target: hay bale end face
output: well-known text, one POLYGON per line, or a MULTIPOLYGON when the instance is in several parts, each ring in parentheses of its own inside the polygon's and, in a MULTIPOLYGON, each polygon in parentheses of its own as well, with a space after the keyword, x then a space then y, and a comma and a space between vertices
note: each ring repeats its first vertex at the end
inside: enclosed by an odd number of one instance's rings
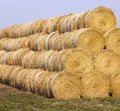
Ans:
POLYGON ((120 97, 120 73, 118 73, 112 77, 111 78, 111 90, 112 96, 116 97, 120 97))
POLYGON ((82 48, 83 48, 90 51, 91 53, 95 55, 101 52, 104 48, 105 44, 103 36, 99 31, 89 28, 83 28, 85 29, 80 29, 80 30, 76 32, 75 37, 75 41, 74 39, 75 43, 75 46, 82 48))
POLYGON ((120 70, 119 66, 120 68, 120 57, 116 54, 113 52, 109 50, 105 50, 103 51, 99 54, 96 56, 94 64, 95 64, 95 69, 102 72, 108 76, 110 77, 111 76, 119 72, 120 70))
POLYGON ((114 14, 111 9, 110 9, 106 7, 101 6, 99 7, 98 7, 88 12, 88 13, 85 17, 85 27, 91 27, 99 30, 104 33, 112 28, 115 28, 116 26, 116 18, 114 14))
POLYGON ((67 54, 64 60, 64 67, 67 72, 74 73, 79 73, 77 74, 82 73, 86 73, 90 71, 91 70, 93 70, 93 64, 91 52, 90 54, 89 51, 81 49, 74 49, 69 53, 67 54))
POLYGON ((116 54, 120 55, 120 28, 116 28, 114 29, 109 30, 111 31, 106 32, 104 37, 105 37, 106 48, 115 52, 116 54))
POLYGON ((94 71, 87 73, 83 73, 81 79, 82 77, 81 82, 81 88, 82 96, 84 97, 88 97, 92 98, 95 97, 93 98, 100 97, 108 97, 110 92, 110 81, 108 77, 108 75, 107 77, 104 73, 96 71, 94 71))
POLYGON ((48 18, 44 18, 22 24, 17 24, 6 27, 0 30, 0 82, 13 86, 22 90, 42 95, 49 98, 64 99, 86 97, 94 98, 99 97, 108 97, 110 93, 114 96, 120 96, 120 87, 119 89, 120 81, 120 56, 120 28, 115 28, 116 24, 116 19, 114 14, 111 9, 101 6, 91 10, 86 11, 79 13, 72 13, 61 16, 55 16, 48 18), (111 92, 109 91, 111 87, 111 92))

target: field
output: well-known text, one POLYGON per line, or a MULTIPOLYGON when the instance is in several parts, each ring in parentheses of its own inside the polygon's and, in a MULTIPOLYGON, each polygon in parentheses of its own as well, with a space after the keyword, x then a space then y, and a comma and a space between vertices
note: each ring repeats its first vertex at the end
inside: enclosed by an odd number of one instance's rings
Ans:
POLYGON ((79 99, 61 100, 50 99, 33 94, 24 92, 8 86, 1 84, 0 85, 0 111, 120 111, 120 98, 111 98, 113 97, 107 98, 99 98, 93 99, 85 98, 79 99))

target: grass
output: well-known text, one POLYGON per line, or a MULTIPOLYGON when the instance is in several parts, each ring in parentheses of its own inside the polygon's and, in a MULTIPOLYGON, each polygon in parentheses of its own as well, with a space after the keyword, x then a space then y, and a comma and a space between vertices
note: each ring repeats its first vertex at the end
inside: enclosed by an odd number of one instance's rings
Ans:
POLYGON ((113 97, 107 98, 97 98, 93 99, 87 98, 78 99, 62 100, 50 99, 37 95, 29 93, 24 92, 8 86, 1 84, 0 85, 0 111, 120 111, 120 98, 111 98, 113 97))

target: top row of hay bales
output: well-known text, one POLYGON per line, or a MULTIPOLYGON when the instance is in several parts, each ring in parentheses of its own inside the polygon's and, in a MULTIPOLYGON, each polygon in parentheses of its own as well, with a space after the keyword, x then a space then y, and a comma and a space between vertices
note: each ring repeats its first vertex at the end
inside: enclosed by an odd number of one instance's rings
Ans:
POLYGON ((103 35, 100 32, 100 31, 90 28, 83 28, 83 29, 72 31, 74 32, 68 32, 61 34, 60 34, 57 32, 53 32, 47 35, 48 34, 41 34, 37 33, 29 36, 28 37, 14 38, 1 38, 0 41, 0 50, 13 51, 20 50, 18 49, 24 48, 28 48, 34 51, 40 51, 55 50, 59 51, 64 49, 73 48, 77 48, 75 47, 82 48, 83 48, 90 51, 92 54, 96 55, 100 53, 104 48, 111 50, 117 54, 120 55, 120 28, 115 28, 108 31, 103 35))
POLYGON ((48 34, 55 31, 59 31, 59 33, 62 33, 75 30, 82 28, 91 28, 89 27, 100 30, 103 34, 104 33, 112 28, 115 28, 116 26, 116 18, 114 14, 111 9, 101 6, 91 10, 86 11, 79 13, 73 13, 61 16, 56 16, 48 18, 39 19, 34 21, 23 24, 17 24, 6 27, 0 30, 0 38, 5 37, 16 38, 31 35, 35 33, 44 33, 48 34))

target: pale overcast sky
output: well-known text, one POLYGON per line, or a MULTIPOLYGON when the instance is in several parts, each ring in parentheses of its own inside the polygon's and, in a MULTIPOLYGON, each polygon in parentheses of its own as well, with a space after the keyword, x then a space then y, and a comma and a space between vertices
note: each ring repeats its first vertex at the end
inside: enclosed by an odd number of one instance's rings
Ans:
POLYGON ((120 0, 0 0, 0 28, 6 27, 6 26, 14 24, 18 24, 27 22, 40 18, 49 17, 57 15, 61 15, 76 12, 80 12, 86 10, 92 9, 98 6, 105 6, 111 8, 115 14, 117 18, 118 24, 117 26, 120 27, 120 0))

